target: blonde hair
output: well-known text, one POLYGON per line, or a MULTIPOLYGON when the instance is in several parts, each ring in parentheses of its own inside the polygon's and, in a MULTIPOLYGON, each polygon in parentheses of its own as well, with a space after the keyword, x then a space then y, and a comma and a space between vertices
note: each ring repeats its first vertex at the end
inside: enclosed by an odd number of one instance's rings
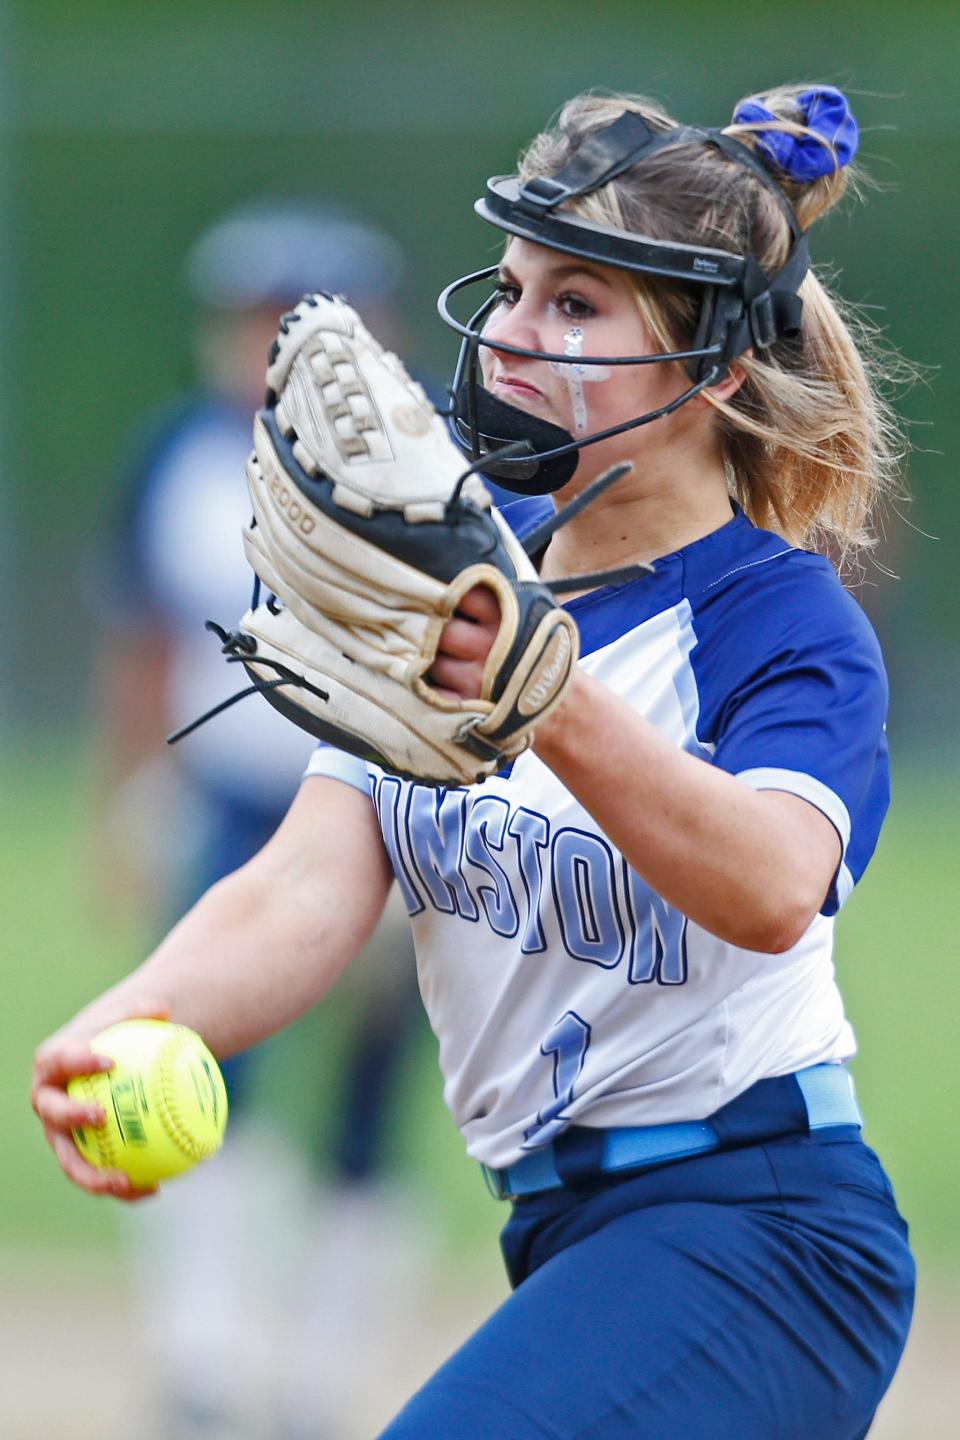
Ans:
MULTIPOLYGON (((755 524, 778 531, 793 544, 832 551, 841 563, 859 548, 874 543, 869 524, 880 500, 894 485, 905 448, 898 422, 880 391, 880 380, 892 379, 896 358, 881 356, 876 333, 835 296, 811 268, 798 290, 803 302, 801 336, 736 359, 746 378, 735 394, 724 402, 709 390, 702 392, 716 410, 731 491, 755 524)), ((773 194, 751 171, 708 144, 688 140, 664 148, 599 189, 570 203, 584 218, 658 238, 753 255, 768 275, 778 270, 788 255, 791 239, 786 219, 773 194)), ((586 93, 566 103, 556 129, 539 134, 521 156, 520 177, 554 174, 585 136, 628 110, 639 112, 655 132, 671 129, 676 123, 659 106, 641 96, 586 93)), ((665 352, 691 348, 703 293, 699 287, 636 276, 638 302, 652 336, 665 352)), ((804 231, 841 198, 851 181, 849 166, 807 183, 776 175, 804 231)), ((804 125, 797 102, 800 87, 779 87, 758 97, 777 119, 759 124, 727 126, 724 131, 755 151, 757 134, 773 129, 829 143, 804 125)))

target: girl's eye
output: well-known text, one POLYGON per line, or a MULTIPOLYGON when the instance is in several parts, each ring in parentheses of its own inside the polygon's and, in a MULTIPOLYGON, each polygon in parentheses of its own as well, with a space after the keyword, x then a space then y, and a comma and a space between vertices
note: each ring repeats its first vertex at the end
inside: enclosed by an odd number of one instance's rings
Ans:
POLYGON ((520 297, 520 290, 517 285, 500 279, 495 286, 496 306, 511 306, 517 303, 520 297))
POLYGON ((566 293, 557 297, 557 306, 566 317, 572 320, 583 320, 595 315, 594 308, 580 296, 573 294, 566 293))

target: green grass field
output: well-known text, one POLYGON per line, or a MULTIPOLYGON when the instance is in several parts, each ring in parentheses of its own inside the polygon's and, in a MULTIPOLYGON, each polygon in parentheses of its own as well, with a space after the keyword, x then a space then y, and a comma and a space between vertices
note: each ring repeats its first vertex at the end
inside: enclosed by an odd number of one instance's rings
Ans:
MULTIPOLYGON (((841 983, 862 1050, 854 1068, 871 1142, 881 1153, 893 1178, 921 1260, 949 1271, 960 1261, 955 1199, 960 1190, 960 1149, 951 1141, 958 1068, 955 1029, 960 991, 955 935, 948 918, 955 905, 960 845, 956 823, 960 785, 935 785, 918 773, 904 773, 897 786, 893 811, 870 871, 840 918, 837 957, 841 983)), ((6 1002, 0 1015, 0 1045, 5 1056, 0 1093, 0 1140, 7 1183, 0 1215, 0 1248, 38 1251, 111 1246, 113 1234, 110 1204, 81 1195, 62 1178, 28 1106, 27 1085, 33 1046, 86 1000, 141 958, 143 938, 132 935, 100 935, 89 899, 82 759, 64 748, 23 745, 0 758, 7 822, 0 852, 0 881, 6 936, 3 960, 6 1002)), ((423 1025, 398 1088, 394 1148, 398 1169, 423 1187, 445 1247, 462 1254, 496 1232, 504 1212, 490 1200, 440 1101, 434 1043, 423 1025)), ((308 1144, 323 1134, 339 1047, 345 998, 335 994, 319 1013, 309 1016, 270 1049, 263 1069, 262 1104, 277 1123, 308 1144)))

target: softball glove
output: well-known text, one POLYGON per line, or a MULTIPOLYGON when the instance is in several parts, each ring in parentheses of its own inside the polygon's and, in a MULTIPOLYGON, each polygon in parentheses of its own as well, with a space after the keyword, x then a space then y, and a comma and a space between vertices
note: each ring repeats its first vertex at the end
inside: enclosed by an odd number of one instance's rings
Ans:
POLYGON ((267 403, 256 415, 248 475, 254 517, 244 533, 245 551, 261 585, 235 633, 220 632, 228 657, 240 660, 275 708, 313 735, 398 774, 429 783, 468 784, 484 779, 529 746, 535 725, 558 704, 571 678, 579 652, 575 623, 537 578, 531 562, 498 515, 480 478, 467 472, 442 420, 395 355, 383 351, 343 299, 315 293, 283 317, 267 370, 267 403), (439 693, 429 679, 441 632, 469 588, 488 587, 499 603, 500 630, 485 663, 480 697, 466 700, 439 693))

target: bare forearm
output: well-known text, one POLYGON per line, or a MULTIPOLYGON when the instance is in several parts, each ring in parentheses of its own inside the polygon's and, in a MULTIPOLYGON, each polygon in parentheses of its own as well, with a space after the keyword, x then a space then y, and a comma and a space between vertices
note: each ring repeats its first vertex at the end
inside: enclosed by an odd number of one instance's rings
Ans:
POLYGON ((335 927, 319 905, 275 907, 265 889, 242 871, 225 879, 207 893, 140 967, 82 1011, 73 1023, 87 1029, 93 1020, 98 1028, 130 1013, 131 1005, 148 1004, 168 1011, 171 1019, 197 1029, 217 1056, 226 1056, 254 1045, 299 1016, 319 1000, 367 937, 362 927, 345 933, 340 916, 335 927))
POLYGON ((839 842, 829 822, 796 797, 754 791, 730 775, 678 749, 598 681, 580 671, 566 701, 536 732, 535 751, 581 802, 628 861, 667 902, 719 937, 747 948, 768 951, 784 949, 796 941, 821 903, 839 856, 839 842))
POLYGON ((195 1028, 218 1056, 224 1057, 254 1045, 304 1012, 323 995, 370 935, 382 911, 392 876, 375 815, 367 795, 335 780, 316 777, 305 781, 275 836, 247 865, 212 888, 138 969, 83 1010, 36 1049, 30 1099, 63 1171, 81 1188, 134 1201, 140 1194, 123 1174, 99 1171, 80 1155, 72 1139, 74 1128, 91 1122, 88 1106, 68 1094, 70 1079, 103 1068, 89 1044, 99 1030, 116 1021, 137 1017, 168 1018, 195 1028))
POLYGON ((217 1055, 225 1056, 251 1046, 299 1016, 321 998, 369 937, 381 913, 392 877, 368 800, 335 781, 312 780, 305 784, 275 838, 248 864, 213 887, 137 970, 80 1012, 67 1028, 89 1036, 95 1029, 148 1007, 169 1013, 171 1019, 196 1028, 217 1055))

